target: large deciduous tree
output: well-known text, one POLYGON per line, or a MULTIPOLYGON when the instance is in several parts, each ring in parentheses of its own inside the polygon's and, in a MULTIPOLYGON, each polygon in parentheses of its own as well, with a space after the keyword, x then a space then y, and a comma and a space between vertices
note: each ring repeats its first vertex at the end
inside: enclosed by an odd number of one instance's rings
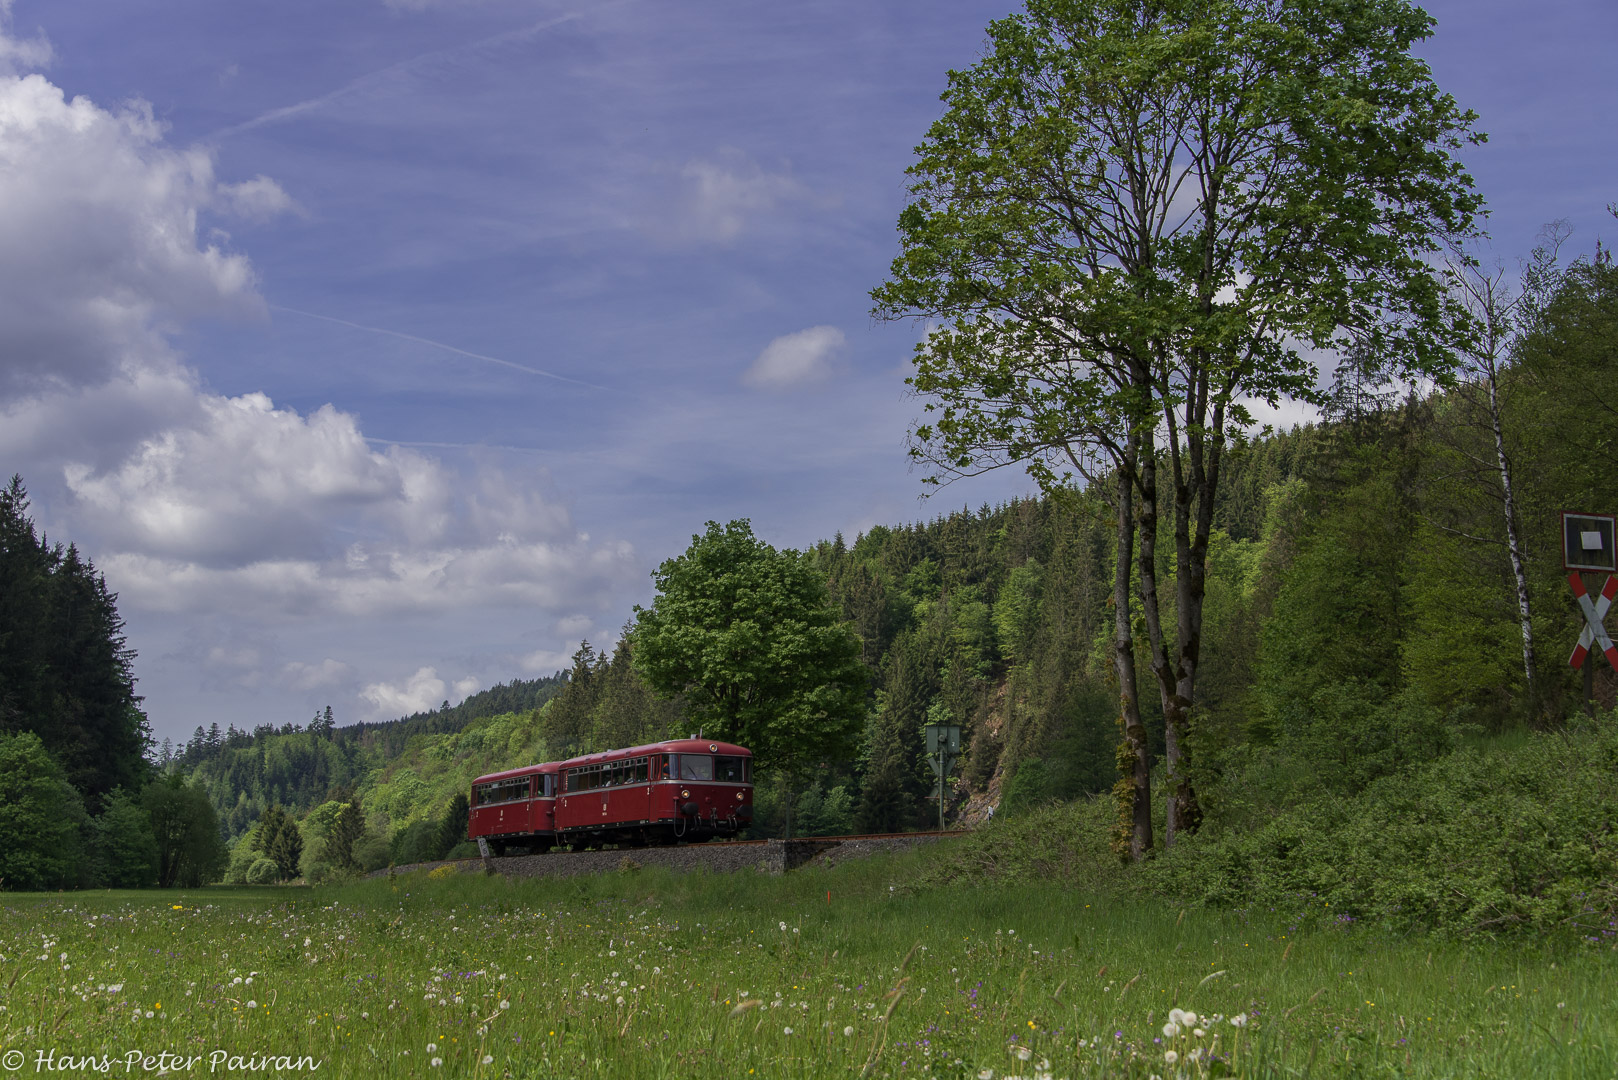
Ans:
POLYGON ((846 757, 863 718, 869 675, 860 660, 860 641, 839 619, 822 577, 802 554, 776 549, 755 537, 746 519, 722 527, 711 521, 683 556, 664 562, 653 575, 659 594, 650 608, 636 608, 632 655, 635 667, 660 694, 682 694, 688 717, 708 734, 749 746, 762 766, 796 777, 808 763, 846 757))
POLYGON ((1409 47, 1431 31, 1432 19, 1403 0, 1029 0, 1026 11, 991 24, 985 58, 949 78, 945 113, 931 128, 910 171, 912 201, 898 220, 902 250, 874 297, 878 317, 927 319, 910 383, 928 402, 911 447, 938 479, 1020 463, 1047 489, 1106 477, 1118 518, 1114 653, 1123 702, 1133 857, 1151 847, 1146 742, 1136 703, 1130 585, 1138 566, 1139 616, 1166 720, 1167 843, 1199 818, 1186 755, 1200 657, 1205 569, 1223 452, 1254 423, 1243 400, 1318 397, 1315 353, 1353 346, 1393 374, 1437 376, 1449 371, 1447 299, 1430 257, 1471 232, 1480 201, 1453 153, 1472 138, 1474 117, 1439 90, 1409 47), (1172 600, 1160 598, 1159 503, 1172 507, 1172 600))
POLYGON ((80 796, 68 782, 64 769, 51 757, 40 738, 31 732, 12 734, 0 733, 0 888, 27 890, 72 887, 80 883, 81 831, 85 818, 80 796))
POLYGON ((157 849, 157 875, 160 888, 195 887, 216 880, 226 863, 228 854, 219 835, 217 815, 205 791, 199 786, 189 783, 181 772, 173 772, 149 783, 142 793, 142 803, 149 817, 157 849))

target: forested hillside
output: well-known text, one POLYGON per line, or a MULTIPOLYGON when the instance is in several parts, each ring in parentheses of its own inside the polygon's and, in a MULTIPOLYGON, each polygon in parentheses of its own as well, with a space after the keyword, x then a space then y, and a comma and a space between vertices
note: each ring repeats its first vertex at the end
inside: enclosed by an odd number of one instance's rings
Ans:
MULTIPOLYGON (((1345 366, 1325 420, 1234 446, 1224 465, 1208 568, 1203 675, 1190 758, 1205 817, 1199 845, 1242 834, 1316 798, 1345 799, 1492 739, 1558 728, 1582 707, 1578 673, 1564 663, 1581 625, 1560 567, 1558 510, 1618 508, 1618 484, 1601 466, 1618 422, 1618 275, 1604 259, 1576 263, 1558 276, 1490 388, 1479 379, 1425 393, 1380 391, 1345 366), (1512 487, 1535 663, 1526 667, 1517 587, 1509 552, 1489 401, 1494 400, 1512 487)), ((1118 692, 1108 657, 1115 528, 1110 505, 1096 492, 1074 490, 1054 499, 1026 499, 820 542, 802 556, 825 575, 834 603, 860 638, 871 685, 865 730, 853 759, 818 761, 799 795, 799 831, 923 829, 936 820, 921 728, 940 719, 964 724, 968 742, 950 811, 980 822, 991 805, 1010 818, 1049 801, 1109 793, 1117 782, 1118 692)), ((299 733, 224 734, 220 749, 190 744, 175 756, 210 789, 231 836, 240 836, 270 803, 309 811, 333 788, 354 788, 376 836, 395 859, 442 853, 447 837, 438 826, 477 773, 686 732, 680 701, 656 696, 633 668, 633 623, 610 653, 582 645, 568 673, 387 726, 325 730, 320 718, 299 733)), ((783 827, 780 782, 762 762, 758 833, 783 827)), ((1162 750, 1163 720, 1150 695, 1143 702, 1154 751, 1162 750)), ((1596 678, 1597 698, 1610 709, 1616 680, 1603 666, 1596 678)))

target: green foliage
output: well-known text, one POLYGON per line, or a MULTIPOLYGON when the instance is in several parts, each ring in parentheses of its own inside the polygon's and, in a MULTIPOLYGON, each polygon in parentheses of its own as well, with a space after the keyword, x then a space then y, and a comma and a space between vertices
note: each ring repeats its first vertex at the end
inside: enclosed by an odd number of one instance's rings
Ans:
POLYGON ((266 885, 273 884, 279 880, 280 872, 274 861, 267 857, 261 856, 254 860, 247 868, 243 878, 244 883, 252 885, 266 885))
POLYGON ((394 865, 406 865, 440 859, 443 850, 440 846, 440 823, 429 819, 422 819, 414 822, 396 832, 391 839, 389 847, 389 862, 394 865))
POLYGON ((682 557, 665 561, 654 575, 659 594, 650 609, 638 608, 633 638, 635 667, 652 687, 666 694, 682 693, 689 716, 710 736, 726 738, 751 748, 762 768, 797 772, 811 760, 846 755, 863 714, 868 675, 859 661, 860 642, 838 621, 823 579, 804 555, 777 550, 754 537, 747 521, 734 521, 723 528, 712 521, 682 557))
POLYGON ((1612 830, 1618 811, 1618 717, 1608 716, 1597 727, 1507 740, 1502 746, 1466 747, 1417 769, 1379 779, 1355 795, 1320 794, 1244 829, 1198 839, 1157 860, 1145 879, 1153 889, 1214 904, 1270 908, 1320 924, 1367 922, 1403 931, 1434 931, 1448 935, 1557 935, 1608 944, 1618 912, 1618 846, 1612 830))
POLYGON ((457 792, 440 821, 438 837, 438 847, 441 852, 447 852, 467 840, 469 821, 469 801, 465 793, 457 792))
MULTIPOLYGON (((352 872, 359 868, 354 849, 365 835, 366 825, 363 813, 356 803, 351 801, 342 803, 326 839, 326 853, 333 865, 341 872, 352 872)), ((463 811, 462 836, 465 829, 464 819, 465 795, 456 793, 463 811)))
POLYGON ((995 635, 1003 652, 1010 658, 1025 658, 1031 653, 1039 626, 1039 608, 1044 569, 1033 560, 1023 566, 1011 570, 993 606, 993 620, 995 635))
POLYGON ((116 788, 105 801, 104 811, 92 822, 93 852, 96 880, 102 885, 114 888, 138 888, 154 885, 157 881, 158 851, 149 816, 136 798, 116 788))
POLYGON ((54 760, 38 736, 29 731, 13 734, 0 734, 0 887, 11 889, 49 889, 78 886, 82 875, 81 830, 85 824, 84 807, 61 766, 54 760))
POLYGON ((175 772, 148 783, 142 794, 142 805, 148 815, 157 848, 158 886, 165 888, 198 886, 217 879, 227 865, 228 852, 220 838, 216 813, 205 792, 198 786, 188 783, 182 774, 175 772))

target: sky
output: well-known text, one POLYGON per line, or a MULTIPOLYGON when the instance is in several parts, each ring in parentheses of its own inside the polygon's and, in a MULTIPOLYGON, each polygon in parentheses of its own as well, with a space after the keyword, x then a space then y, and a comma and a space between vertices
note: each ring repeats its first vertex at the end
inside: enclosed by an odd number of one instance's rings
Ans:
MULTIPOLYGON (((1015 471, 958 483, 927 501, 905 455, 905 432, 921 411, 903 383, 918 327, 871 320, 869 295, 893 259, 911 152, 937 115, 947 70, 971 65, 1007 0, 834 0, 794 4, 730 0, 287 0, 274 4, 209 0, 0 0, 0 472, 24 476, 36 522, 52 539, 77 542, 117 592, 154 736, 183 740, 196 725, 303 722, 328 704, 339 723, 395 718, 495 684, 563 669, 582 639, 607 646, 653 593, 651 573, 712 521, 748 518, 765 541, 794 548, 1033 492, 1015 471)), ((1436 34, 1419 48, 1440 85, 1477 114, 1490 142, 1463 155, 1490 207, 1487 258, 1513 267, 1548 221, 1567 220, 1571 255, 1614 240, 1617 7, 1608 0, 1435 0, 1436 34)))

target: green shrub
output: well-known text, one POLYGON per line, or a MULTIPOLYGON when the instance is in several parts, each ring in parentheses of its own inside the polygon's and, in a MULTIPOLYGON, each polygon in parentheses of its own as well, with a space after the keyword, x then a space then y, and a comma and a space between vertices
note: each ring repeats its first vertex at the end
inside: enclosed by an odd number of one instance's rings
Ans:
POLYGON ((1143 870, 1143 885, 1155 891, 1211 904, 1269 907, 1316 922, 1367 922, 1403 931, 1434 931, 1450 936, 1556 932, 1607 941, 1618 904, 1618 730, 1610 717, 1601 727, 1532 737, 1507 747, 1465 748, 1403 775, 1382 777, 1356 795, 1320 794, 1252 829, 1190 837, 1143 870))
POLYGON ((81 830, 86 821, 81 798, 68 781, 63 770, 34 733, 26 732, 13 735, 0 734, 0 886, 10 889, 50 889, 79 886, 83 870, 81 830))
POLYGON ((265 885, 275 883, 278 879, 278 873, 276 863, 267 857, 260 856, 248 866, 245 876, 245 883, 252 885, 265 885))

